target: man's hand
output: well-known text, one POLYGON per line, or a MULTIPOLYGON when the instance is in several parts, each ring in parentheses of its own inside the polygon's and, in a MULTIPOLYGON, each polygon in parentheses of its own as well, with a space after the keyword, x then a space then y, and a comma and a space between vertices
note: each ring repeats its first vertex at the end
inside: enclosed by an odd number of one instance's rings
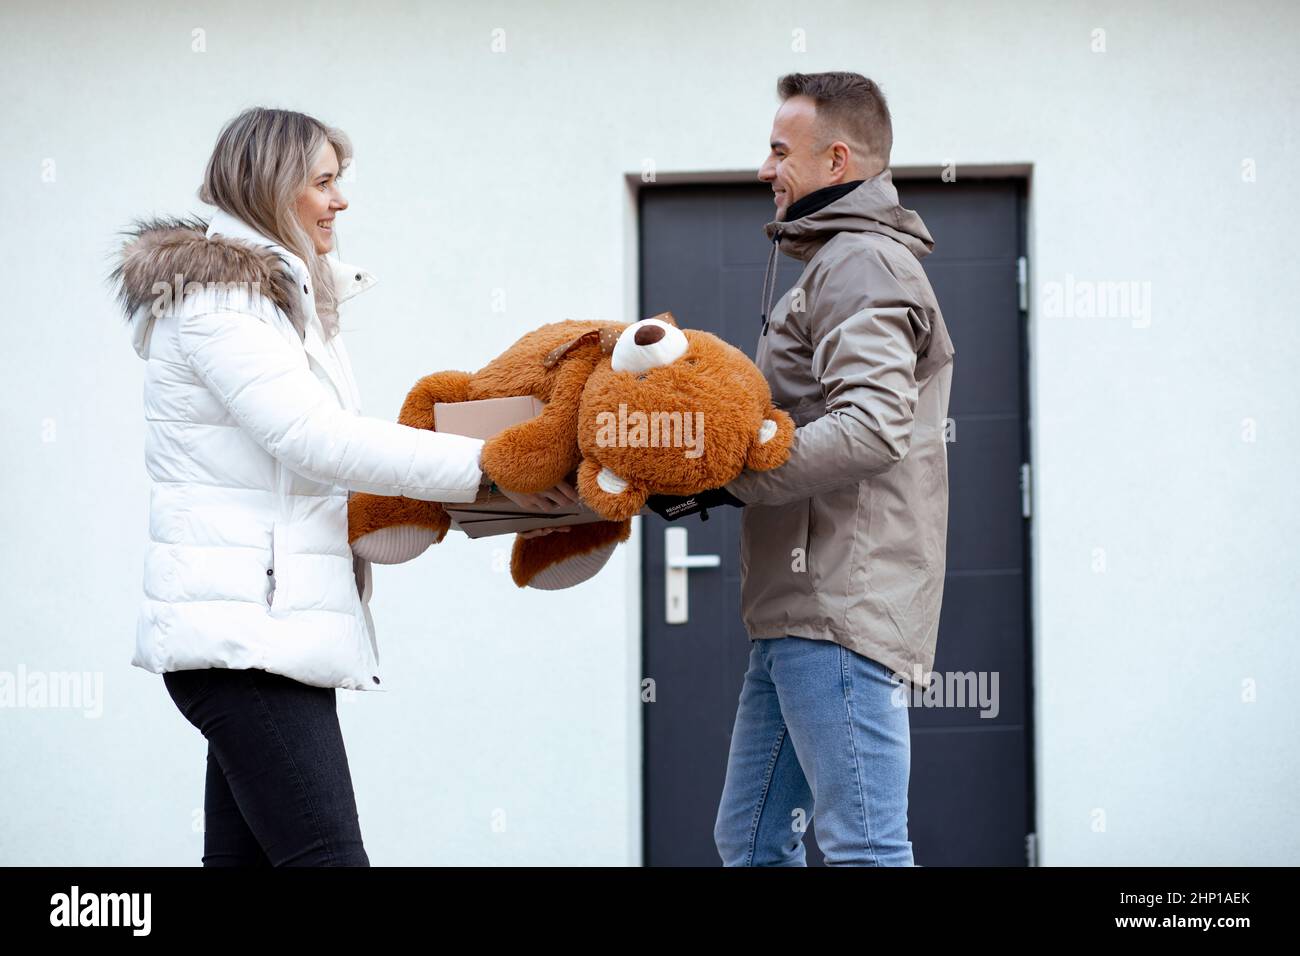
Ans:
POLYGON ((745 507, 745 503, 724 488, 720 487, 701 492, 691 496, 650 495, 645 504, 666 520, 673 521, 688 515, 699 513, 702 520, 708 520, 707 508, 723 506, 745 507))
POLYGON ((557 532, 568 532, 571 527, 567 525, 553 527, 545 527, 526 531, 518 532, 520 538, 529 538, 542 536, 557 532))

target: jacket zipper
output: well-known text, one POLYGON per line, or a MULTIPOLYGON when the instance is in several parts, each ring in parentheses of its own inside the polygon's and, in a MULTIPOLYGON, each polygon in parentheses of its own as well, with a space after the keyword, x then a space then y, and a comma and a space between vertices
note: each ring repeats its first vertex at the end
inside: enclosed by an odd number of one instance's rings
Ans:
POLYGON ((268 611, 273 605, 273 601, 276 585, 274 574, 274 554, 275 526, 273 521, 271 532, 271 566, 267 568, 266 574, 269 578, 270 584, 267 595, 268 611))
POLYGON ((814 500, 810 497, 806 503, 805 530, 804 552, 805 568, 806 572, 811 576, 811 549, 814 500))
POLYGON ((781 229, 777 226, 772 239, 773 249, 769 256, 768 268, 764 277, 764 286, 762 290, 762 323, 761 336, 767 336, 769 327, 772 291, 771 287, 775 284, 776 278, 774 274, 769 278, 768 272, 775 273, 780 264, 776 260, 776 247, 778 247, 781 234, 781 229))
POLYGON ((267 596, 268 611, 273 607, 274 594, 276 589, 275 566, 276 561, 275 543, 276 531, 282 508, 281 502, 282 498, 281 484, 282 480, 282 466, 277 457, 275 461, 275 477, 276 503, 275 512, 272 519, 271 534, 271 546, 269 564, 266 571, 270 583, 267 596))

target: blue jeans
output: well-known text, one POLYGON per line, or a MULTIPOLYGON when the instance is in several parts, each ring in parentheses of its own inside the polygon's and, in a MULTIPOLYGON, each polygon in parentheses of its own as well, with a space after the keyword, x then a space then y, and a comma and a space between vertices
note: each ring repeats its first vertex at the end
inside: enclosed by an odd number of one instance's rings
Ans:
POLYGON ((258 669, 211 668, 165 672, 166 687, 183 716, 201 731, 208 743, 204 804, 204 866, 370 866, 362 841, 352 783, 337 714, 334 688, 316 687, 258 669))
POLYGON ((905 700, 896 705, 892 697, 897 687, 890 668, 833 642, 792 637, 753 640, 731 741, 726 777, 714 831, 715 843, 725 866, 806 866, 803 832, 811 820, 827 865, 914 866, 912 847, 907 835, 907 805, 910 768, 910 723, 905 700))

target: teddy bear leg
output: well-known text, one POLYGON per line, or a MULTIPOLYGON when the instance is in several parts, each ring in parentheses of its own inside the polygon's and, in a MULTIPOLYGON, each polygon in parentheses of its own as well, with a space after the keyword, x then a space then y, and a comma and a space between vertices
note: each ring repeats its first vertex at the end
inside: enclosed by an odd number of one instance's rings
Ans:
POLYGON ((349 542, 355 554, 376 564, 395 564, 412 560, 433 544, 442 540, 450 526, 450 519, 443 507, 437 503, 403 497, 389 497, 354 491, 348 499, 349 542))
MULTIPOLYGON (((376 564, 397 564, 411 560, 442 539, 450 526, 450 520, 442 506, 437 503, 397 496, 382 496, 354 491, 349 497, 349 541, 355 554, 376 564)), ((445 371, 422 377, 409 392, 399 414, 399 424, 434 430, 434 407, 437 402, 457 402, 467 400, 471 375, 465 372, 445 371)))
POLYGON ((550 534, 529 538, 516 537, 511 560, 511 575, 517 586, 549 590, 556 590, 571 587, 592 577, 603 567, 617 545, 630 536, 631 520, 619 522, 598 522, 569 526, 569 531, 555 531, 550 534))

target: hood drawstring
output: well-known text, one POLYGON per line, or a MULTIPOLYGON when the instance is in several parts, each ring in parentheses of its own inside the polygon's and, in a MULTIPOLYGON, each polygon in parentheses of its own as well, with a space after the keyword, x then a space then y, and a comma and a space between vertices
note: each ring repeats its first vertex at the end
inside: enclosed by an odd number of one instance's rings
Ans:
POLYGON ((775 267, 781 231, 779 227, 775 230, 772 240, 772 245, 768 260, 763 283, 763 294, 761 318, 762 322, 762 335, 766 336, 768 332, 769 318, 777 271, 775 267))

